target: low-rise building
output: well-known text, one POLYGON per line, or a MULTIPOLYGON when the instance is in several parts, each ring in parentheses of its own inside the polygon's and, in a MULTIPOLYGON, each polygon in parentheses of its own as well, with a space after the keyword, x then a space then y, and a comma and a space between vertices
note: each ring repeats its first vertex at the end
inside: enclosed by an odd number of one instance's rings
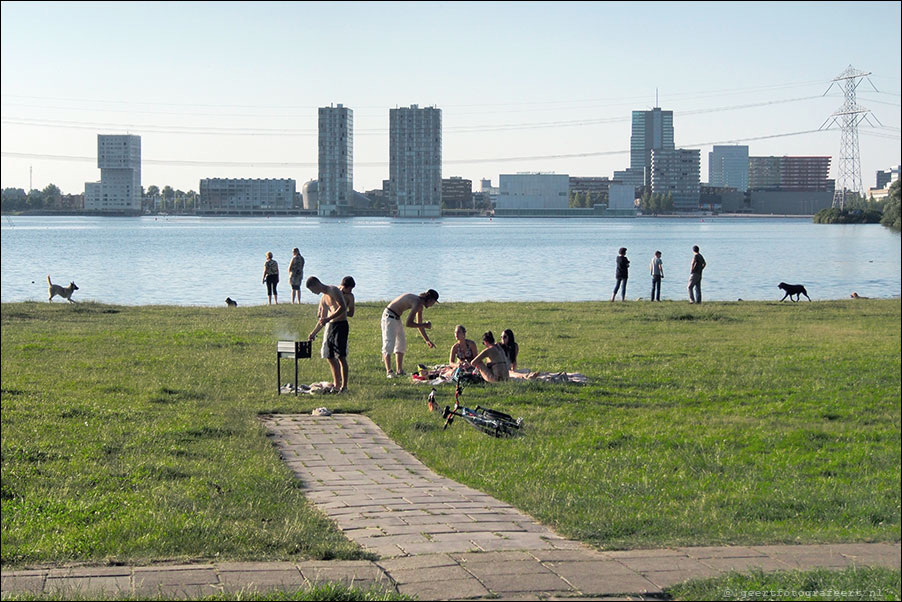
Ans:
POLYGON ((243 179, 210 178, 200 180, 200 192, 197 204, 197 214, 232 214, 236 215, 271 214, 289 214, 295 211, 294 202, 296 195, 296 182, 292 179, 243 179))

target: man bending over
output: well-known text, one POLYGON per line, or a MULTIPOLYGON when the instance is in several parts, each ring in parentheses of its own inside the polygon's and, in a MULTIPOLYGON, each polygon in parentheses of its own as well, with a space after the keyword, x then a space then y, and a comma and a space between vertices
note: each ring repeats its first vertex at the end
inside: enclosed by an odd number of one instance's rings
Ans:
POLYGON ((406 340, 405 327, 417 329, 429 348, 435 347, 425 331, 433 326, 430 321, 422 321, 423 309, 431 307, 438 301, 439 294, 434 289, 430 289, 418 295, 411 293, 401 295, 392 301, 385 309, 381 318, 382 338, 383 343, 382 350, 387 378, 393 378, 396 374, 391 370, 390 355, 394 352, 396 359, 396 370, 398 376, 404 375, 403 368, 403 357, 406 350, 406 340), (409 310, 407 320, 402 323, 402 315, 409 310))

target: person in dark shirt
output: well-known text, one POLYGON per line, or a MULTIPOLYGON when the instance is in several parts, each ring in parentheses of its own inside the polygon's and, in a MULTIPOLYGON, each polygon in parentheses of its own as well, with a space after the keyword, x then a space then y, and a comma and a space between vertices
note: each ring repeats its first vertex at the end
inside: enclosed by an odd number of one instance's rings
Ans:
POLYGON ((621 300, 625 302, 627 279, 628 281, 628 271, 630 263, 626 256, 627 248, 619 248, 619 253, 616 259, 616 284, 611 299, 612 302, 614 302, 619 289, 621 292, 621 300))

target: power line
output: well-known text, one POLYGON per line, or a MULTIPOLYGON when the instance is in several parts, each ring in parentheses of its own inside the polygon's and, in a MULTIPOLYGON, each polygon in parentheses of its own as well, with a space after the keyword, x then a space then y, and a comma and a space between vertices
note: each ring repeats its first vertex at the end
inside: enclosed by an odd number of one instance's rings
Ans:
MULTIPOLYGON (((11 125, 19 125, 29 127, 50 127, 66 129, 85 129, 92 130, 101 129, 134 132, 220 136, 264 136, 287 137, 312 137, 318 135, 318 130, 311 129, 277 128, 246 128, 191 126, 175 126, 147 124, 133 124, 37 119, 18 117, 5 117, 0 122, 11 125)), ((631 121, 631 115, 591 119, 563 120, 544 122, 526 122, 489 125, 453 126, 443 128, 443 134, 496 132, 571 127, 583 127, 627 122, 631 121)), ((781 99, 735 105, 675 112, 675 116, 689 116, 761 107, 819 99, 823 96, 819 95, 785 99, 781 99)), ((384 135, 388 133, 388 128, 355 129, 354 136, 367 136, 384 135)))
MULTIPOLYGON (((142 163, 150 165, 164 165, 178 167, 243 167, 266 168, 301 168, 318 167, 318 162, 278 162, 256 161, 251 162, 233 161, 212 161, 157 159, 142 159, 142 163)), ((569 159, 629 154, 630 149, 623 150, 608 150, 579 153, 508 157, 453 159, 444 159, 442 164, 483 164, 524 161, 569 159)), ((798 136, 826 132, 830 129, 818 129, 774 134, 744 138, 739 138, 682 145, 684 149, 723 144, 798 136)), ((3 151, 0 156, 12 158, 54 160, 59 161, 96 162, 96 157, 90 156, 56 155, 11 152, 3 151)), ((385 167, 389 162, 354 162, 355 167, 385 167)))

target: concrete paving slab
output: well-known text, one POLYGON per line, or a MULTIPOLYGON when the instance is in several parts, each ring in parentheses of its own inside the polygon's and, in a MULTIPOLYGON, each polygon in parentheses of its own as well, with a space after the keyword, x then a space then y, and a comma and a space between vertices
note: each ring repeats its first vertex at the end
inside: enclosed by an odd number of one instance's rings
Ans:
POLYGON ((577 593, 576 589, 569 583, 556 574, 549 572, 541 572, 537 573, 517 574, 500 574, 477 577, 487 589, 505 598, 507 594, 518 592, 531 592, 537 594, 559 593, 566 592, 577 593))
POLYGON ((427 555, 409 556, 390 559, 383 559, 376 563, 391 575, 394 571, 413 570, 440 567, 456 566, 459 563, 449 555, 445 554, 427 555))
POLYGON ((782 571, 791 570, 795 567, 767 556, 758 556, 756 557, 738 557, 716 558, 708 558, 700 559, 700 562, 704 565, 720 571, 726 571, 749 572, 753 570, 772 571, 782 571))
POLYGON ((0 578, 0 590, 4 593, 11 592, 18 592, 34 594, 38 594, 43 591, 46 574, 44 571, 19 571, 15 572, 2 574, 2 578, 0 578))
POLYGON ((76 597, 80 594, 106 594, 110 595, 131 593, 131 574, 126 575, 98 576, 83 576, 49 577, 44 584, 43 594, 47 594, 76 597))
POLYGON ((467 578, 469 579, 441 581, 441 582, 399 584, 397 588, 400 593, 423 600, 459 600, 474 599, 490 597, 491 593, 475 578, 467 578))

